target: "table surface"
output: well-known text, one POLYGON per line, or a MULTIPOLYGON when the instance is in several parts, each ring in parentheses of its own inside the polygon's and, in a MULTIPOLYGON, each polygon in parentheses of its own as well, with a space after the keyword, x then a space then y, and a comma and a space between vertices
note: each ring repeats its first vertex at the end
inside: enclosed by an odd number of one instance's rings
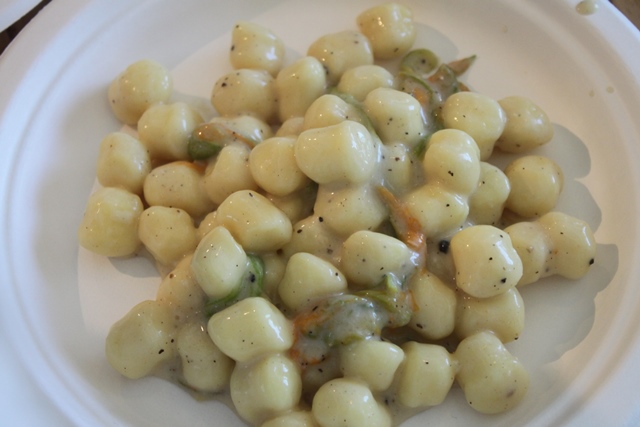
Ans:
POLYGON ((611 0, 611 3, 619 9, 636 27, 640 29, 640 0, 611 0))

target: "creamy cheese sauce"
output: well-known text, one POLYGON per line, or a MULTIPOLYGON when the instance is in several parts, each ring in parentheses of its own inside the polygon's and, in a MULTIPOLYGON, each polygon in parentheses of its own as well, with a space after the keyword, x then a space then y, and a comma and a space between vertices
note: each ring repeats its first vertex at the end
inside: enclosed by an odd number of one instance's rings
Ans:
POLYGON ((598 9, 599 7, 597 0, 583 0, 578 3, 576 7, 576 11, 582 15, 591 15, 595 13, 598 9))

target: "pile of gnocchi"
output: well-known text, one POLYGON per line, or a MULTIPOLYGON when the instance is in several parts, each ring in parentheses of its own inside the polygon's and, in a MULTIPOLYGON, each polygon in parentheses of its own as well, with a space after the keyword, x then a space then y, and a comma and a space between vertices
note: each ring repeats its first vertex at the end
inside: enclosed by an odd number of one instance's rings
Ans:
POLYGON ((238 22, 231 31, 230 62, 235 70, 217 79, 210 98, 216 114, 205 118, 193 105, 172 99, 172 74, 152 59, 133 63, 111 82, 107 96, 114 115, 126 126, 102 139, 97 164, 98 189, 90 196, 77 236, 82 247, 106 257, 153 256, 161 277, 156 299, 141 302, 112 327, 106 339, 106 359, 115 370, 130 380, 157 374, 202 397, 228 392, 237 414, 251 426, 389 427, 408 416, 443 402, 452 386, 461 388, 470 407, 488 415, 510 410, 524 398, 529 384, 528 372, 505 345, 520 337, 524 323, 524 303, 518 289, 553 274, 576 280, 586 274, 595 257, 596 243, 588 223, 554 210, 563 186, 563 173, 554 161, 534 151, 553 139, 553 127, 545 112, 530 99, 516 95, 498 100, 470 89, 460 78, 474 64, 474 56, 443 64, 431 50, 413 47, 417 31, 410 9, 395 2, 373 6, 356 17, 354 29, 320 36, 300 59, 285 58, 285 43, 270 30, 250 22, 238 22), (494 152, 510 153, 515 159, 503 169, 491 163, 494 152), (398 63, 393 72, 379 64, 398 63))

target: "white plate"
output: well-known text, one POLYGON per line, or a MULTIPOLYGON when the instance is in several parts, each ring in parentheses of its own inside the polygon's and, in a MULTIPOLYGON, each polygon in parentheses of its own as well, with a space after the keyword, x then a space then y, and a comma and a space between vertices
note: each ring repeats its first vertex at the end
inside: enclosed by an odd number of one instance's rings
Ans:
MULTIPOLYGON (((354 27, 355 15, 372 3, 364 0, 282 1, 132 0, 56 0, 24 32, 0 62, 0 184, 1 217, 0 302, 4 335, 31 375, 31 380, 19 369, 1 389, 13 407, 2 410, 22 420, 42 404, 13 398, 8 391, 34 384, 25 394, 37 399, 40 388, 59 411, 76 425, 191 426, 242 426, 232 413, 220 404, 194 401, 179 388, 157 379, 126 381, 108 367, 102 351, 108 327, 136 302, 153 295, 158 281, 146 260, 109 261, 78 249, 75 233, 93 185, 98 144, 105 134, 119 128, 106 103, 106 86, 126 65, 140 58, 154 58, 173 70, 176 91, 182 97, 206 99, 217 76, 228 69, 229 30, 236 19, 248 19, 272 28, 287 42, 289 58, 304 53, 309 43, 325 33, 354 27)), ((545 109, 556 125, 556 139, 542 151, 555 157, 565 171, 566 186, 559 209, 587 220, 595 231, 599 255, 589 275, 582 281, 549 280, 522 290, 527 308, 526 330, 520 340, 508 346, 532 372, 531 388, 524 402, 513 411, 496 417, 480 416, 468 408, 459 390, 454 390, 443 405, 431 409, 404 425, 474 426, 603 426, 637 425, 640 405, 640 366, 633 364, 640 356, 640 288, 638 210, 640 199, 640 119, 640 34, 606 1, 593 16, 576 13, 577 1, 495 0, 407 0, 420 24, 418 44, 431 48, 447 60, 475 53, 479 59, 465 78, 474 89, 496 98, 519 93, 532 98, 545 109)), ((67 423, 59 414, 46 425, 67 423)))

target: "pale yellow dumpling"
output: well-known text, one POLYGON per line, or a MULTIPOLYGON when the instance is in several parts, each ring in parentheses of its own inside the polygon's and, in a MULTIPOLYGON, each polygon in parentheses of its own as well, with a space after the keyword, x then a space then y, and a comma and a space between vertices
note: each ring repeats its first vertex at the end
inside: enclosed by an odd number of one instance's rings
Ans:
POLYGON ((356 20, 359 28, 371 42, 374 55, 377 59, 390 59, 399 57, 405 54, 412 46, 416 37, 416 29, 413 19, 413 14, 410 8, 395 2, 389 2, 371 8, 361 13, 356 20))
POLYGON ((172 93, 173 81, 169 71, 161 64, 152 60, 144 59, 130 65, 116 77, 109 87, 108 92, 109 104, 115 116, 125 124, 135 125, 147 108, 156 103, 168 101, 172 93))
POLYGON ((232 43, 230 51, 230 61, 234 68, 239 69, 247 68, 252 69, 264 70, 275 76, 283 65, 285 53, 285 47, 283 41, 274 33, 270 30, 257 24, 247 21, 239 21, 234 27, 232 31, 232 43))
POLYGON ((138 233, 138 221, 144 208, 140 197, 123 189, 110 187, 105 187, 92 194, 88 200, 84 216, 78 230, 78 238, 81 246, 98 254, 111 257, 129 256, 135 253, 140 246, 141 242, 138 233))

